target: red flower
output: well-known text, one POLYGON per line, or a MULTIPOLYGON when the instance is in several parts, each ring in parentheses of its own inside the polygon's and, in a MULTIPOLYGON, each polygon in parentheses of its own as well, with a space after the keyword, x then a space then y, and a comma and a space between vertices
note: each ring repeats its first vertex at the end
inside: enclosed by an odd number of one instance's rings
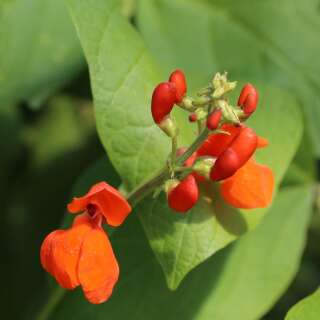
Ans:
POLYGON ((41 247, 41 263, 44 269, 54 277, 61 287, 68 289, 73 289, 81 285, 85 296, 90 303, 97 304, 106 301, 110 296, 114 286, 118 279, 119 273, 119 267, 108 238, 101 226, 101 217, 93 218, 86 213, 75 218, 74 222, 71 228, 66 230, 56 230, 49 234, 44 241, 41 247))
POLYGON ((176 96, 177 93, 175 84, 168 82, 163 82, 158 85, 154 90, 152 97, 151 106, 151 110, 153 118, 156 124, 160 124, 170 113, 177 99, 176 96))
POLYGON ((87 194, 79 198, 74 198, 71 203, 67 206, 69 213, 76 213, 87 210, 90 215, 97 214, 102 214, 110 226, 117 226, 121 225, 131 211, 131 207, 121 194, 115 189, 111 186, 105 182, 101 182, 91 187, 91 188, 87 194))
POLYGON ((215 110, 215 111, 211 113, 208 117, 206 125, 209 130, 216 130, 218 128, 220 121, 222 117, 222 113, 221 110, 215 110))
POLYGON ((168 200, 169 207, 178 212, 182 212, 183 213, 189 210, 195 205, 198 200, 199 196, 199 192, 197 183, 193 175, 191 173, 187 176, 169 191, 167 196, 168 200))
POLYGON ((121 224, 131 211, 131 207, 123 196, 114 188, 104 182, 100 182, 92 187, 87 194, 79 198, 74 198, 68 206, 68 210, 72 213, 76 213, 81 211, 85 211, 85 213, 75 218, 72 227, 66 230, 58 230, 54 231, 47 236, 42 244, 40 252, 42 265, 45 270, 50 273, 63 288, 72 289, 81 286, 88 301, 95 304, 101 303, 107 300, 111 294, 114 286, 118 279, 119 273, 119 267, 108 238, 101 225, 104 220, 112 226, 117 226, 121 224))
MULTIPOLYGON (((268 146, 268 141, 261 137, 256 136, 252 130, 244 126, 238 126, 224 125, 221 129, 228 132, 230 135, 222 134, 215 134, 208 137, 208 138, 197 151, 197 156, 210 156, 217 159, 210 173, 211 179, 215 181, 219 180, 223 180, 221 184, 221 193, 226 202, 235 207, 242 208, 260 208, 268 206, 271 202, 274 188, 274 177, 271 169, 255 162, 252 156, 256 148, 262 148, 268 146)), ((202 181, 198 178, 198 182, 202 181)))
POLYGON ((256 150, 257 146, 257 136, 253 130, 242 125, 239 129, 238 133, 218 157, 214 165, 211 170, 210 177, 213 181, 217 181, 225 179, 231 176, 246 163, 256 150))
POLYGON ((248 83, 243 88, 240 94, 238 101, 238 106, 240 106, 244 113, 247 117, 251 115, 256 109, 258 103, 259 97, 258 91, 256 89, 252 84, 248 83))
POLYGON ((175 84, 176 90, 176 103, 180 103, 185 95, 185 94, 187 90, 187 86, 185 76, 182 70, 178 69, 171 73, 171 74, 169 78, 169 81, 174 84, 175 84))

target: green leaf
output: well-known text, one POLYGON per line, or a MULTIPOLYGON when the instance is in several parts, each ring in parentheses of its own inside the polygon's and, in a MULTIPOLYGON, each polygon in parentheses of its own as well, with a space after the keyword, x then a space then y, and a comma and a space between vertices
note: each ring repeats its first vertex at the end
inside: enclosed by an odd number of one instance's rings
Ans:
MULTIPOLYGON (((100 136, 113 164, 129 189, 153 174, 164 165, 170 148, 170 142, 153 123, 150 113, 150 97, 159 73, 145 48, 142 40, 130 25, 119 13, 119 1, 106 2, 97 0, 86 1, 67 0, 89 65, 96 111, 97 124, 100 136)), ((257 224, 266 211, 260 210, 239 215, 234 209, 226 208, 221 212, 201 202, 188 216, 177 216, 168 210, 164 196, 157 202, 146 201, 146 205, 138 210, 151 245, 166 273, 168 284, 171 288, 175 288, 186 274, 198 264, 257 224), (181 252, 180 247, 188 249, 181 252), (191 241, 197 245, 189 245, 191 241)), ((271 166, 275 173, 277 184, 281 181, 282 177, 292 158, 300 140, 302 128, 301 118, 296 101, 288 94, 278 89, 261 85, 261 106, 249 123, 262 135, 270 139, 270 147, 266 150, 259 152, 258 159, 271 166)), ((185 116, 180 144, 191 140, 193 134, 185 116)), ((217 202, 216 206, 222 206, 221 202, 217 202)), ((176 114, 181 119, 180 114, 176 114)))
POLYGON ((83 65, 83 55, 73 25, 62 0, 51 1, 47 0, 10 0, 1 2, 0 7, 0 108, 6 107, 7 103, 13 103, 21 99, 38 98, 43 97, 77 73, 83 65))
POLYGON ((98 131, 104 146, 108 152, 110 158, 129 189, 136 185, 162 167, 170 150, 170 146, 167 139, 152 122, 149 105, 153 87, 159 80, 155 66, 144 47, 143 43, 137 34, 126 20, 119 14, 119 1, 104 1, 94 0, 90 1, 66 0, 75 23, 88 62, 95 105, 98 131))
POLYGON ((129 318, 133 320, 154 319, 166 319, 207 320, 212 319, 235 320, 252 320, 260 318, 273 304, 285 290, 296 273, 305 242, 305 235, 311 210, 311 191, 309 187, 299 188, 289 188, 279 194, 270 212, 256 230, 246 235, 232 246, 207 261, 190 273, 179 289, 173 292, 167 289, 162 280, 161 271, 152 253, 146 244, 145 239, 138 225, 134 220, 130 220, 123 229, 112 238, 114 250, 119 260, 121 271, 120 280, 110 300, 102 305, 90 305, 85 301, 80 289, 69 293, 64 297, 51 315, 45 319, 55 320, 72 318, 79 319, 125 319, 129 318))
POLYGON ((320 289, 318 289, 311 295, 298 302, 296 305, 291 308, 285 318, 285 320, 318 320, 320 312, 320 289))
POLYGON ((320 94, 320 64, 317 58, 320 54, 320 48, 318 31, 320 27, 319 12, 316 1, 297 1, 285 0, 280 2, 276 0, 258 1, 245 0, 236 2, 231 0, 207 0, 203 1, 191 0, 187 1, 179 0, 139 0, 138 13, 138 26, 149 49, 160 63, 165 74, 174 68, 179 67, 186 71, 192 88, 202 85, 203 81, 210 77, 212 71, 227 70, 233 78, 249 81, 263 81, 288 88, 303 102, 303 107, 308 123, 308 130, 315 146, 317 155, 320 155, 320 145, 318 137, 320 133, 320 94))

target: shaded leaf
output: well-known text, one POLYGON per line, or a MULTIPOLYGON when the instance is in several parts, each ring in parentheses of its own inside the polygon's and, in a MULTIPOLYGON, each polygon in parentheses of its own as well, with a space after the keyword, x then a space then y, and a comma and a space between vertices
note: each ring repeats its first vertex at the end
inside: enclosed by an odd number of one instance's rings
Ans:
POLYGON ((300 301, 294 306, 290 309, 286 317, 285 316, 285 320, 316 320, 319 318, 320 312, 320 289, 319 289, 311 295, 300 301))
POLYGON ((51 1, 47 0, 10 0, 0 3, 0 108, 5 108, 6 104, 15 102, 22 99, 45 97, 59 85, 72 77, 83 65, 83 55, 73 25, 62 0, 51 1))

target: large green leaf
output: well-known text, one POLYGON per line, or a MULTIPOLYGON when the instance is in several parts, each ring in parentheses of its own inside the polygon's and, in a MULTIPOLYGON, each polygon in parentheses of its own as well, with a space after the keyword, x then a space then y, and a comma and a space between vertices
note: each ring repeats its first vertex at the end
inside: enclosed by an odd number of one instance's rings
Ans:
POLYGON ((174 292, 167 289, 163 282, 160 268, 154 258, 153 254, 145 243, 145 239, 138 225, 133 220, 129 221, 123 229, 112 238, 114 249, 119 260, 121 270, 120 281, 110 301, 98 306, 89 305, 84 299, 80 289, 69 293, 62 300, 53 312, 43 319, 114 319, 166 319, 207 320, 211 319, 238 320, 252 320, 260 318, 273 304, 287 287, 289 283, 296 273, 305 242, 305 235, 311 210, 311 193, 309 187, 288 189, 280 193, 268 215, 258 228, 245 236, 232 246, 207 261, 190 273, 183 284, 174 292))
POLYGON ((285 319, 286 320, 317 320, 319 319, 320 311, 320 289, 317 290, 311 295, 297 303, 297 304, 290 309, 285 319))
POLYGON ((139 0, 138 13, 138 25, 146 43, 156 59, 161 62, 162 68, 166 73, 177 66, 181 67, 189 74, 192 87, 199 85, 210 76, 212 69, 228 70, 233 77, 244 78, 248 81, 261 80, 289 88, 301 99, 308 122, 308 129, 315 145, 317 154, 320 155, 320 146, 318 137, 320 133, 320 107, 320 65, 318 57, 320 53, 320 45, 318 40, 320 24, 318 5, 315 0, 301 1, 284 0, 280 2, 276 0, 260 1, 206 0, 202 1, 192 0, 139 0))
MULTIPOLYGON (((158 169, 164 165, 170 145, 168 140, 153 123, 150 113, 150 96, 157 79, 157 71, 139 36, 118 12, 119 2, 114 0, 107 3, 98 0, 84 1, 67 0, 81 40, 88 62, 91 76, 98 128, 103 143, 114 165, 128 188, 131 188, 154 173, 158 169)), ((259 211, 241 214, 227 208, 219 211, 201 201, 186 217, 178 216, 169 211, 162 196, 159 201, 146 201, 144 206, 138 210, 148 237, 164 269, 170 287, 175 289, 181 280, 192 268, 257 224, 265 211, 259 211), (181 252, 181 248, 189 248, 181 252)), ((301 137, 301 121, 296 102, 292 97, 283 91, 261 85, 261 106, 250 123, 260 134, 270 139, 271 147, 257 155, 258 159, 271 166, 275 173, 278 183, 281 179, 292 158, 301 137)), ((185 125, 182 141, 190 141, 192 130, 187 130, 185 125)), ((215 207, 223 205, 214 199, 215 207)))
POLYGON ((1 1, 0 8, 0 108, 6 107, 6 103, 11 103, 20 99, 33 98, 44 96, 60 84, 73 76, 83 64, 83 55, 73 25, 62 0, 8 0, 1 1))

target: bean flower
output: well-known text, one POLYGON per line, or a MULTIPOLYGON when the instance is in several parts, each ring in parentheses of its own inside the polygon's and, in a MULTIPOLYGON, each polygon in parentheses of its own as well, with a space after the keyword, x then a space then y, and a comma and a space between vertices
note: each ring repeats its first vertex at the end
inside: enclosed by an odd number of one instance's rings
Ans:
POLYGON ((41 263, 44 269, 53 276, 61 287, 71 290, 79 286, 81 286, 85 296, 88 301, 94 304, 98 304, 106 301, 112 293, 114 286, 118 280, 119 274, 119 267, 111 245, 107 235, 101 225, 105 222, 112 226, 119 226, 131 211, 131 207, 119 192, 105 182, 100 182, 92 187, 88 193, 80 198, 74 198, 72 202, 68 205, 68 210, 72 213, 84 212, 75 218, 71 228, 64 230, 57 230, 50 233, 44 240, 40 251, 41 263))

